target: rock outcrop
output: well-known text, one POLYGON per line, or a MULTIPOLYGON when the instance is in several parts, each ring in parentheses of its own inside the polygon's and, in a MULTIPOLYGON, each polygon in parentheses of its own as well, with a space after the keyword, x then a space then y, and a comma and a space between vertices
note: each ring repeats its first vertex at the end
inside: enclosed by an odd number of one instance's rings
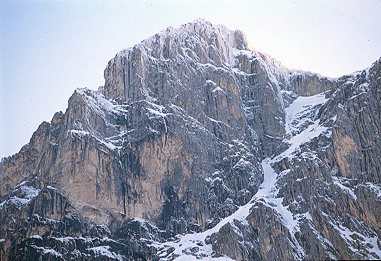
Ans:
POLYGON ((244 34, 201 20, 175 28, 169 28, 134 46, 118 53, 108 64, 104 72, 105 84, 97 90, 79 89, 71 96, 66 113, 56 113, 50 123, 44 122, 18 154, 2 160, 0 166, 0 236, 1 260, 26 260, 31 257, 45 260, 68 259, 105 260, 172 260, 178 257, 217 258, 240 260, 260 260, 381 258, 380 231, 381 187, 380 165, 381 97, 381 59, 374 63, 369 69, 336 79, 331 79, 307 72, 289 70, 267 55, 248 49, 244 34))

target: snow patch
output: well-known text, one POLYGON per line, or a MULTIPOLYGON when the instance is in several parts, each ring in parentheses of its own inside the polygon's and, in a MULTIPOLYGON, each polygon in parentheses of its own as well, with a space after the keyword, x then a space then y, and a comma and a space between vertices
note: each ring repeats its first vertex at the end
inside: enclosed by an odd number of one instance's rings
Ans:
POLYGON ((342 179, 341 179, 338 177, 333 176, 332 179, 334 184, 339 187, 347 194, 351 196, 355 201, 357 200, 357 196, 356 195, 352 189, 344 185, 345 181, 342 179))
POLYGON ((355 231, 351 231, 350 229, 346 227, 341 224, 334 224, 333 222, 329 222, 333 227, 333 228, 339 232, 341 237, 345 240, 350 249, 355 253, 358 253, 359 250, 357 245, 356 242, 360 241, 362 244, 369 247, 366 251, 368 252, 368 257, 373 258, 375 258, 374 253, 376 256, 376 258, 381 258, 381 250, 378 244, 379 239, 378 239, 377 235, 366 235, 355 231))
POLYGON ((75 240, 73 237, 52 237, 52 239, 59 241, 62 243, 67 243, 71 242, 75 240))
POLYGON ((381 187, 370 182, 366 182, 365 185, 368 188, 374 193, 375 193, 378 198, 381 199, 381 187))
POLYGON ((301 145, 308 142, 314 138, 318 137, 322 134, 329 133, 331 131, 330 128, 322 126, 319 124, 319 120, 317 120, 307 127, 307 128, 297 135, 296 135, 285 141, 290 144, 289 148, 277 156, 274 160, 278 161, 284 158, 292 158, 292 154, 299 149, 301 145))
POLYGON ((277 180, 278 176, 274 169, 270 165, 275 161, 268 158, 262 161, 262 166, 264 173, 264 180, 255 196, 254 197, 256 202, 260 200, 263 202, 269 207, 276 211, 276 212, 280 217, 282 224, 289 230, 292 240, 295 245, 299 257, 305 256, 305 252, 301 245, 297 242, 295 235, 296 232, 300 231, 299 222, 302 219, 313 219, 308 212, 303 215, 294 216, 292 212, 288 208, 282 204, 283 199, 282 197, 278 198, 277 195, 279 190, 276 185, 277 180))
MULTIPOLYGON (((316 106, 321 106, 329 100, 325 96, 325 92, 322 93, 311 96, 300 96, 291 103, 289 107, 285 108, 285 122, 286 134, 291 135, 296 132, 300 131, 301 126, 312 117, 308 117, 308 114, 311 113, 311 109, 316 106)), ((312 115, 313 118, 316 115, 312 115)))
POLYGON ((112 252, 110 246, 99 246, 95 247, 86 249, 95 253, 96 257, 100 257, 101 256, 110 258, 116 260, 123 260, 123 256, 119 254, 112 252))
POLYGON ((33 235, 28 238, 34 239, 38 239, 42 240, 42 237, 39 235, 33 235))
POLYGON ((212 93, 220 92, 225 93, 225 92, 221 87, 217 86, 212 90, 212 93))
POLYGON ((87 131, 72 129, 73 130, 69 130, 69 132, 71 135, 86 136, 91 134, 87 131))
POLYGON ((63 258, 62 254, 61 254, 55 250, 51 248, 45 247, 41 247, 34 245, 32 245, 30 246, 42 252, 44 256, 45 255, 51 255, 57 258, 61 258, 61 259, 63 258))
POLYGON ((19 208, 29 203, 33 198, 37 197, 41 190, 30 186, 26 185, 27 183, 25 180, 16 186, 13 192, 18 194, 18 196, 13 196, 8 200, 3 201, 0 205, 0 209, 2 209, 6 204, 10 203, 16 205, 18 209, 19 208))

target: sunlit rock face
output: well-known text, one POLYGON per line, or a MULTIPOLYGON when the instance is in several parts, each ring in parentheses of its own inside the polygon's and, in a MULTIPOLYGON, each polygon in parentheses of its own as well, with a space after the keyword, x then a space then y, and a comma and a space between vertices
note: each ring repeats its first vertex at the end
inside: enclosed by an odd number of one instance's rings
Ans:
POLYGON ((381 130, 380 59, 366 70, 336 79, 330 79, 308 72, 289 70, 267 55, 248 49, 244 33, 202 20, 198 20, 177 28, 169 28, 116 55, 108 64, 104 72, 105 84, 97 90, 79 89, 71 96, 65 113, 56 113, 50 123, 42 123, 27 145, 16 155, 2 160, 0 166, 0 234, 1 260, 55 259, 120 260, 171 260, 182 258, 237 260, 374 259, 381 258, 380 244, 381 188, 380 184, 381 130))

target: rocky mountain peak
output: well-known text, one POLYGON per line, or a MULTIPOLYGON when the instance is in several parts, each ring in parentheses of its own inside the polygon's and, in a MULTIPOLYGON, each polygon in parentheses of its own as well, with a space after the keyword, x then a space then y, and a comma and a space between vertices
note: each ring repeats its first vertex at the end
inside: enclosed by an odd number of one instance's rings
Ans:
POLYGON ((184 24, 177 28, 170 27, 152 36, 131 48, 126 49, 116 54, 123 56, 134 48, 139 49, 146 55, 160 60, 174 59, 178 56, 184 56, 187 54, 201 63, 212 62, 222 63, 214 60, 212 56, 207 54, 210 52, 214 52, 224 56, 220 57, 225 63, 232 62, 230 59, 232 57, 231 48, 242 50, 247 49, 247 43, 245 35, 241 31, 237 30, 233 31, 222 25, 215 25, 203 19, 199 19, 190 23, 184 24), (194 53, 191 55, 192 50, 194 53))
POLYGON ((126 93, 126 89, 136 95, 138 99, 150 96, 150 89, 146 87, 153 84, 145 81, 146 76, 143 72, 159 74, 169 66, 178 66, 182 64, 188 67, 194 67, 194 64, 209 65, 217 67, 227 68, 235 66, 235 50, 247 50, 247 43, 244 35, 240 30, 232 31, 221 25, 214 25, 207 21, 200 19, 177 28, 170 27, 132 47, 124 50, 120 52, 109 62, 104 74, 105 78, 105 84, 104 91, 107 98, 127 100, 132 94, 126 93), (134 68, 140 72, 141 82, 134 83, 130 81, 129 75, 135 74, 134 68), (132 91, 131 87, 141 89, 137 92, 132 91))
POLYGON ((152 48, 153 49, 157 49, 158 42, 164 43, 168 37, 181 43, 182 47, 190 47, 198 42, 202 45, 207 47, 211 46, 221 52, 230 48, 241 49, 239 50, 247 49, 247 42, 244 33, 238 30, 231 30, 222 25, 214 25, 208 21, 202 19, 198 19, 190 23, 185 24, 177 28, 170 27, 142 42, 142 44, 152 48))
POLYGON ((85 88, 76 90, 70 99, 65 113, 56 113, 51 122, 42 123, 27 145, 17 154, 0 162, 0 260, 54 259, 121 260, 176 260, 180 259, 257 260, 381 259, 380 225, 381 195, 380 175, 381 135, 380 59, 368 69, 335 79, 331 79, 309 72, 289 70, 268 55, 248 49, 244 34, 203 20, 197 20, 177 28, 169 28, 116 55, 108 64, 104 73, 106 84, 97 91, 85 88))

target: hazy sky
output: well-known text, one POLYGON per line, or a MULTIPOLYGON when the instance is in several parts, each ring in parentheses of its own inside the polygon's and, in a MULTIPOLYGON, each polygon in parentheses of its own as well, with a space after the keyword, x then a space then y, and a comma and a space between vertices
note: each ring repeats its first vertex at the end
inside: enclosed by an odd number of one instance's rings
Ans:
POLYGON ((85 86, 95 89, 104 84, 103 71, 108 61, 120 50, 131 46, 169 26, 177 27, 201 17, 216 24, 223 24, 232 29, 241 29, 247 35, 250 45, 255 49, 266 53, 281 61, 286 67, 314 71, 323 75, 335 77, 368 67, 381 56, 381 1, 350 0, 340 1, 285 0, 273 1, 239 1, 235 0, 227 1, 141 1, 103 1, 91 0, 87 1, 27 0, 23 1, 11 0, 0 0, 0 156, 7 156, 15 153, 27 142, 42 121, 50 121, 55 112, 66 109, 68 99, 76 88, 85 86))

